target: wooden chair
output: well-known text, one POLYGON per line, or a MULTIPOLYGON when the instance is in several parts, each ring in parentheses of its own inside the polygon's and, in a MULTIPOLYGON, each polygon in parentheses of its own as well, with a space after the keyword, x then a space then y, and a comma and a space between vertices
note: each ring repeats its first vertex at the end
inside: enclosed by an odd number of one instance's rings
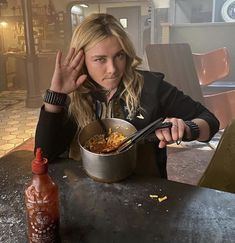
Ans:
POLYGON ((200 180, 198 184, 199 186, 211 188, 224 191, 235 193, 235 120, 233 120, 226 128, 222 136, 213 156, 205 172, 200 180))
POLYGON ((195 100, 201 102, 203 105, 204 103, 203 95, 200 86, 195 68, 194 63, 192 56, 192 52, 189 44, 185 43, 179 43, 175 44, 150 44, 146 46, 146 55, 148 63, 149 69, 151 71, 156 71, 161 72, 165 74, 165 80, 174 85, 181 90, 186 94, 190 96, 195 100))
POLYGON ((206 86, 211 84, 228 76, 230 71, 230 59, 229 55, 228 50, 226 47, 222 47, 205 53, 192 53, 194 62, 200 85, 202 86, 206 86))

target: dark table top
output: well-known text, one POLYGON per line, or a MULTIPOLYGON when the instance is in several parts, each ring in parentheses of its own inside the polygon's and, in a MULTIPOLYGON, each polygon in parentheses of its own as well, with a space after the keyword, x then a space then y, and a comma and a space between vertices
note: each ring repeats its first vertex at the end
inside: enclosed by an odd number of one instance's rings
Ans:
MULTIPOLYGON (((60 188, 61 224, 61 241, 70 243, 77 242, 91 243, 95 242, 106 243, 124 243, 139 242, 143 243, 164 242, 206 242, 235 242, 235 194, 188 185, 157 178, 134 175, 119 183, 107 184, 95 182, 85 174, 80 163, 76 161, 62 159, 49 166, 50 174, 60 188), (166 195, 168 199, 160 203, 156 200, 149 197, 150 194, 156 194, 160 196, 166 195)), ((27 242, 24 199, 23 194, 25 187, 32 177, 30 163, 33 157, 32 153, 28 151, 16 151, 0 159, 0 242, 27 242)))

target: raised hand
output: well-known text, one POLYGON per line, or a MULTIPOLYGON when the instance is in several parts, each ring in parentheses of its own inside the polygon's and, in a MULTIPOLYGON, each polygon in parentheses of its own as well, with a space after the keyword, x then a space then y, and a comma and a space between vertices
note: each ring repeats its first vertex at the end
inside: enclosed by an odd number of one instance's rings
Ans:
POLYGON ((76 90, 86 79, 87 75, 81 73, 82 68, 84 64, 84 55, 83 50, 78 50, 80 51, 75 50, 75 48, 71 48, 68 53, 63 62, 62 61, 62 52, 58 51, 56 58, 56 61, 55 68, 51 83, 50 90, 57 92, 68 94, 76 90))

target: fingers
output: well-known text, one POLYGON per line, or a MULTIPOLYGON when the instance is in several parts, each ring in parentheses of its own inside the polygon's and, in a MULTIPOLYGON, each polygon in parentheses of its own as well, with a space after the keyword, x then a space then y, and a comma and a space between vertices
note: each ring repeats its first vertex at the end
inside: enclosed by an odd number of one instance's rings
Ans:
POLYGON ((165 129, 160 129, 156 131, 156 134, 159 140, 162 141, 170 142, 172 141, 171 132, 170 134, 170 129, 168 128, 163 128, 165 129))
POLYGON ((70 73, 74 80, 76 80, 81 73, 80 72, 84 64, 84 61, 85 59, 83 50, 75 50, 73 47, 69 52, 63 63, 63 64, 61 67, 61 69, 66 70, 70 73))
POLYGON ((167 146, 168 142, 164 141, 160 141, 159 144, 159 148, 163 148, 167 146))
POLYGON ((185 126, 184 122, 182 119, 174 118, 168 118, 163 122, 170 122, 172 123, 172 127, 171 128, 167 128, 156 130, 156 135, 160 141, 159 146, 159 148, 163 148, 164 147, 168 144, 175 142, 179 145, 181 141, 184 134, 185 126))
MULTIPOLYGON (((71 48, 68 53, 63 62, 63 66, 73 70, 80 71, 84 63, 84 54, 83 50, 75 50, 75 48, 71 48)), ((58 57, 58 64, 60 64, 61 60, 61 54, 59 54, 58 57)))
POLYGON ((55 63, 56 67, 60 68, 61 64, 62 52, 59 50, 57 53, 56 58, 56 62, 55 63))
POLYGON ((172 139, 173 141, 182 140, 183 135, 184 133, 185 125, 182 119, 173 119, 175 120, 171 121, 173 125, 172 124, 171 133, 172 139))
POLYGON ((86 80, 87 76, 87 75, 84 74, 80 76, 79 77, 76 81, 76 88, 77 88, 86 80))
POLYGON ((83 50, 79 50, 81 51, 78 51, 74 57, 74 58, 71 63, 71 67, 77 71, 80 71, 84 63, 84 59, 85 59, 84 55, 83 50))
POLYGON ((71 48, 70 50, 69 48, 69 51, 67 55, 64 60, 63 64, 65 65, 69 65, 73 57, 75 50, 75 48, 71 48))

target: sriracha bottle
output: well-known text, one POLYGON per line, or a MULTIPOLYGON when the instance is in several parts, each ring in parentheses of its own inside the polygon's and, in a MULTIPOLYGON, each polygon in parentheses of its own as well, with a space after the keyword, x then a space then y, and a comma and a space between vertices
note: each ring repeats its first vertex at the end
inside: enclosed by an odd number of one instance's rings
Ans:
POLYGON ((56 185, 48 174, 48 160, 45 158, 43 158, 42 151, 39 147, 36 151, 36 158, 32 162, 32 169, 33 177, 31 182, 25 191, 25 199, 27 215, 28 233, 29 242, 39 243, 54 243, 60 242, 59 231, 59 223, 60 219, 59 206, 59 195, 58 186, 56 185))

